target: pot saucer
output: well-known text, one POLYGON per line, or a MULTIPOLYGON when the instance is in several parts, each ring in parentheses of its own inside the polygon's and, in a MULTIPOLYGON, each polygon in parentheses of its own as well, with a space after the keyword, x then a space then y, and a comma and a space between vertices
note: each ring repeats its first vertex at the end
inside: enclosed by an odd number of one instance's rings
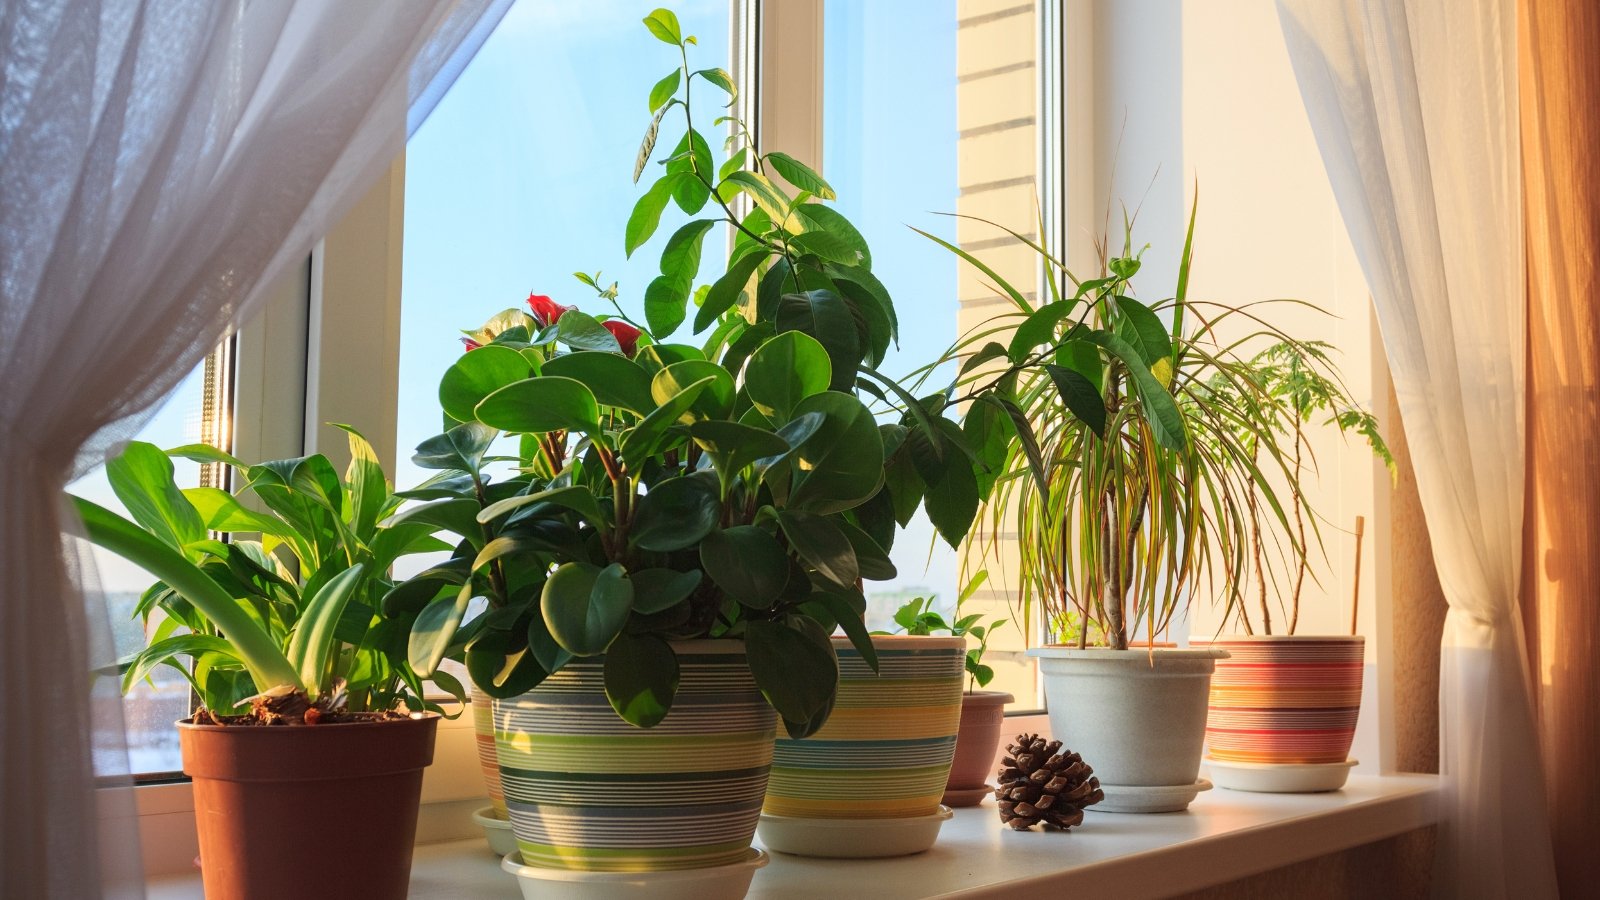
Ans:
POLYGON ((769 855, 758 848, 749 848, 743 858, 737 862, 721 866, 648 872, 605 872, 575 871, 522 865, 520 851, 509 853, 502 860, 501 867, 516 877, 525 900, 627 900, 631 898, 648 898, 652 900, 739 900, 745 896, 756 871, 768 863, 769 855))
POLYGON ((1199 793, 1213 788, 1212 781, 1202 778, 1192 784, 1182 785, 1159 785, 1155 786, 1100 784, 1105 796, 1101 802, 1089 808, 1095 812, 1126 813, 1153 813, 1176 812, 1185 810, 1199 793))
POLYGON ((1276 793, 1311 793, 1335 791, 1343 787, 1352 768, 1358 764, 1356 760, 1319 764, 1271 764, 1218 760, 1207 756, 1205 760, 1210 775, 1219 787, 1240 791, 1276 793))
POLYGON ((961 808, 981 805, 984 799, 992 795, 995 789, 993 785, 986 784, 981 786, 969 788, 963 788, 947 787, 940 800, 945 806, 961 808))
POLYGON ((881 858, 910 855, 928 850, 936 841, 942 824, 954 816, 950 807, 942 805, 930 815, 899 818, 804 818, 761 814, 757 834, 768 849, 794 855, 828 858, 881 858))
POLYGON ((502 857, 517 850, 517 845, 510 820, 499 818, 494 807, 490 805, 477 810, 472 815, 473 821, 483 828, 488 846, 497 857, 502 857))

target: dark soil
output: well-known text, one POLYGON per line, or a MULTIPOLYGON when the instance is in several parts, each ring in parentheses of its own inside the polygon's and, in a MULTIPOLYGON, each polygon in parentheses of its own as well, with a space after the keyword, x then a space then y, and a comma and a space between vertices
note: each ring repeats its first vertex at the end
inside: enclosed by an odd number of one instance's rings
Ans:
POLYGON ((251 700, 251 712, 239 715, 219 715, 206 708, 199 709, 192 718, 195 724, 236 727, 257 726, 300 726, 388 721, 408 718, 407 714, 396 711, 351 711, 341 708, 329 708, 325 701, 311 702, 302 692, 285 692, 258 696, 251 700))

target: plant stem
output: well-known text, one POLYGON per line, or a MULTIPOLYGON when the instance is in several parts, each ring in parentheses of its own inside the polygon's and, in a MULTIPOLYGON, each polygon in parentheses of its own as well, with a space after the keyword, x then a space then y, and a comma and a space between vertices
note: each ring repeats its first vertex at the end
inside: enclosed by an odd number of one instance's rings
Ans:
MULTIPOLYGON (((490 605, 498 608, 506 606, 510 599, 501 559, 491 560, 489 573, 493 590, 495 596, 490 598, 490 605)), ((475 494, 480 510, 487 507, 489 503, 484 485, 478 473, 472 472, 475 494)), ((489 523, 482 523, 479 528, 486 545, 495 538, 489 523)))
MULTIPOLYGON (((1267 600, 1261 538, 1261 530, 1256 485, 1252 482, 1248 487, 1247 502, 1251 531, 1253 557, 1257 583, 1258 599, 1262 614, 1263 634, 1271 635, 1271 621, 1269 604, 1267 600)), ((1259 451, 1259 440, 1252 443, 1251 462, 1254 467, 1259 451)), ((1241 617, 1245 622, 1247 633, 1251 633, 1247 616, 1241 607, 1241 617)))
POLYGON ((1302 467, 1302 414, 1298 403, 1295 409, 1294 476, 1291 482, 1291 499, 1294 509, 1298 541, 1297 573, 1292 596, 1291 617, 1287 634, 1295 634, 1298 617, 1300 597, 1307 568, 1309 549, 1306 545, 1306 537, 1301 505, 1299 480, 1302 467))

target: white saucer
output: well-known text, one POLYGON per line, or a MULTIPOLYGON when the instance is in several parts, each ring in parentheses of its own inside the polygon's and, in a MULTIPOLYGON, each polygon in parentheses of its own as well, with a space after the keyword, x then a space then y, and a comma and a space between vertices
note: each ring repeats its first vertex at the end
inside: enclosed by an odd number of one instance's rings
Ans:
POLYGON ((942 824, 954 816, 950 807, 941 805, 935 813, 923 816, 899 818, 802 818, 761 814, 757 833, 767 849, 795 855, 829 858, 880 858, 910 855, 928 850, 936 841, 942 824))
POLYGON ((1278 793, 1309 793, 1335 791, 1343 787, 1357 760, 1320 764, 1268 764, 1218 760, 1207 756, 1206 761, 1210 775, 1219 787, 1240 791, 1278 793))
POLYGON ((1086 809, 1095 812, 1128 813, 1154 813, 1175 812, 1185 810, 1199 793, 1211 789, 1213 784, 1202 777, 1193 784, 1148 786, 1101 784, 1104 800, 1086 809))
POLYGON ((595 872, 555 869, 523 865, 519 851, 506 854, 500 866, 516 877, 525 900, 628 900, 632 898, 648 898, 652 900, 741 900, 747 893, 755 872, 769 862, 769 854, 752 847, 740 861, 722 866, 649 872, 595 872))
POLYGON ((502 857, 517 850, 517 845, 510 821, 498 817, 492 805, 475 811, 472 815, 473 821, 484 829, 486 840, 491 851, 498 857, 502 857))

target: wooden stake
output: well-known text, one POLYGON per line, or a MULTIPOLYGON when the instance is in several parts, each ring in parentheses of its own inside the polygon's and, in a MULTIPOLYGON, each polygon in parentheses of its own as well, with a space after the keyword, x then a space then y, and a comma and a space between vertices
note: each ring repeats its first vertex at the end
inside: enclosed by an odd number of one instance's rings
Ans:
POLYGON ((1357 515, 1355 522, 1355 549, 1354 576, 1352 588, 1352 594, 1351 637, 1358 634, 1357 628, 1360 588, 1361 558, 1361 551, 1364 533, 1364 517, 1357 515))

